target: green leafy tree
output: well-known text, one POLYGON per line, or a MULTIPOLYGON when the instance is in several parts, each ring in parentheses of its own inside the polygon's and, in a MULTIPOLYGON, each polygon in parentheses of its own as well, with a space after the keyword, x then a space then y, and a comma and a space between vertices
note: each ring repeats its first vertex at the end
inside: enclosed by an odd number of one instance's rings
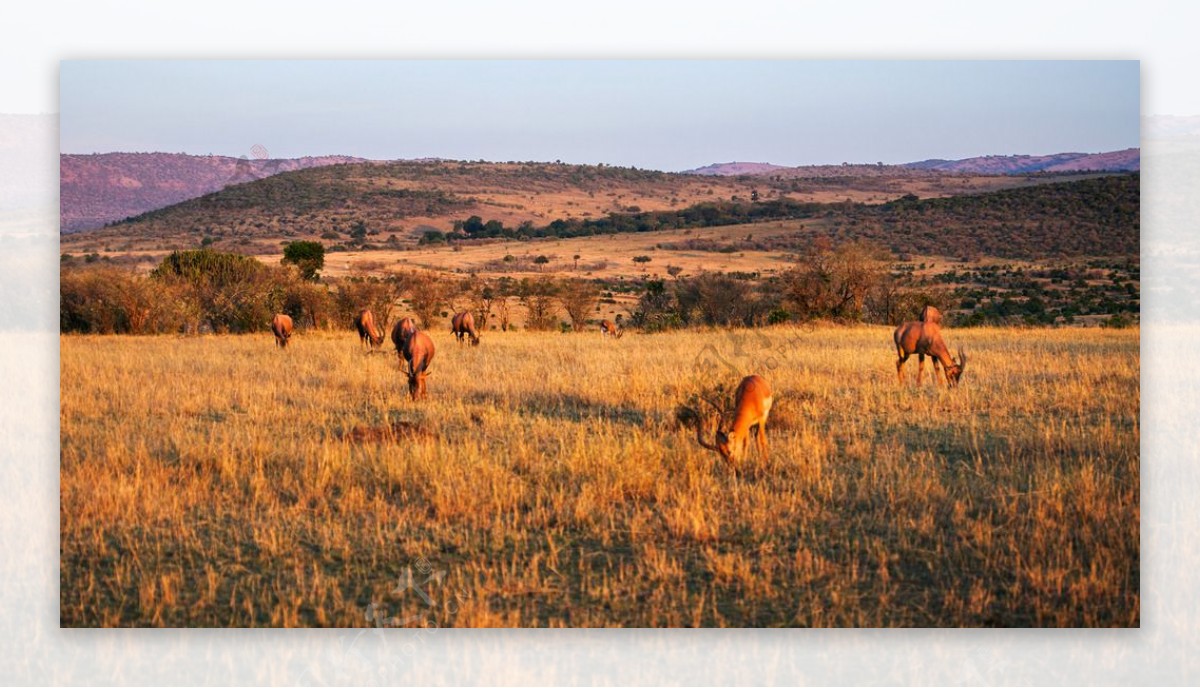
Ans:
POLYGON ((324 267, 325 251, 324 246, 318 242, 308 241, 295 241, 289 243, 284 250, 284 256, 281 262, 285 264, 294 264, 300 269, 301 275, 305 280, 319 280, 319 271, 324 267))

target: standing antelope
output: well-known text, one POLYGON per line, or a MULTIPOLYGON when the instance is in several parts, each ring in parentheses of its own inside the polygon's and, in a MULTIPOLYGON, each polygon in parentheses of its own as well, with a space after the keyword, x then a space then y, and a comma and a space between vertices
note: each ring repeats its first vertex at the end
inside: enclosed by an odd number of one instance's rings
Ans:
POLYGON ((373 315, 369 309, 365 309, 359 312, 355 320, 355 326, 360 337, 360 344, 368 348, 368 350, 377 349, 381 346, 384 339, 383 332, 376 326, 373 315))
POLYGON ((276 340, 277 347, 286 348, 293 331, 293 322, 289 315, 279 313, 275 314, 271 322, 271 328, 276 340))
POLYGON ((623 329, 611 321, 606 319, 601 321, 600 326, 601 337, 610 336, 620 339, 623 335, 623 329))
POLYGON ((469 336, 471 344, 475 346, 479 344, 480 338, 475 329, 473 316, 468 310, 460 313, 455 314, 452 319, 452 332, 461 345, 464 341, 464 337, 469 336))
MULTIPOLYGON (((751 429, 756 430, 756 442, 758 451, 763 458, 769 456, 765 428, 773 400, 772 392, 766 380, 759 375, 751 375, 744 378, 736 389, 734 397, 735 407, 732 426, 727 432, 722 429, 724 419, 720 417, 714 443, 707 442, 703 436, 704 425, 694 410, 688 409, 688 414, 696 420, 696 440, 702 447, 718 452, 722 457, 736 466, 746 454, 751 429)), ((722 409, 710 400, 720 413, 722 409)))
MULTIPOLYGON (((959 347, 957 361, 951 357, 949 350, 942 337, 940 327, 936 321, 910 321, 902 324, 895 329, 893 337, 898 357, 896 365, 898 380, 903 385, 902 366, 913 353, 918 355, 918 364, 917 385, 920 386, 926 355, 933 358, 934 371, 933 376, 935 383, 939 383, 938 374, 939 364, 948 385, 952 387, 958 384, 966 365, 967 359, 964 351, 959 347)), ((930 308, 935 314, 937 309, 930 308)))
POLYGON ((407 363, 407 374, 410 394, 413 400, 418 400, 426 396, 426 379, 430 374, 428 369, 435 352, 432 340, 426 333, 416 329, 415 324, 411 318, 404 318, 393 328, 392 337, 399 357, 407 363))

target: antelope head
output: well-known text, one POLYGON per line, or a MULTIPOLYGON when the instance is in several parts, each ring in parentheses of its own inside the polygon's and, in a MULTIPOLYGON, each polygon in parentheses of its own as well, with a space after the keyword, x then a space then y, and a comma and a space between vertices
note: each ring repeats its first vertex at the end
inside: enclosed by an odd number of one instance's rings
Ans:
POLYGON ((417 400, 423 398, 426 394, 426 380, 432 373, 428 371, 413 372, 409 369, 408 376, 408 384, 410 395, 413 400, 417 400))
POLYGON ((725 429, 726 423, 727 410, 721 404, 706 396, 699 396, 702 400, 712 407, 714 412, 706 417, 690 406, 682 406, 677 413, 677 420, 684 425, 694 424, 697 443, 704 448, 719 453, 726 461, 734 461, 736 457, 741 455, 743 447, 736 442, 725 429), (704 421, 715 418, 716 428, 712 443, 706 439, 707 426, 711 424, 704 421))
POLYGON ((957 386, 964 371, 967 362, 967 358, 964 350, 960 347, 958 350, 958 359, 952 359, 953 365, 945 370, 948 385, 952 387, 957 386))

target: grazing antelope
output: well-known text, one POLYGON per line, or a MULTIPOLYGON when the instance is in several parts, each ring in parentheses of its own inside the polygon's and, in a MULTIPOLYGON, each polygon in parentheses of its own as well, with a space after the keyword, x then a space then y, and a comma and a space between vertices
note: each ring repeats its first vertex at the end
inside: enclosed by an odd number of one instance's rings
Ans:
POLYGON ((293 331, 293 322, 289 315, 283 314, 275 314, 271 322, 271 328, 276 340, 277 347, 286 348, 293 331))
POLYGON ((942 337, 940 327, 936 321, 915 322, 911 321, 902 324, 895 329, 893 337, 898 357, 896 365, 898 380, 903 385, 902 367, 909 357, 915 353, 918 357, 917 385, 920 386, 926 355, 932 357, 934 368, 933 378, 937 383, 939 364, 948 385, 952 387, 958 385, 968 359, 960 347, 957 361, 951 357, 949 350, 942 337))
POLYGON ((600 326, 601 337, 610 336, 620 339, 623 335, 623 328, 606 319, 601 321, 600 326))
POLYGON ((384 338, 383 332, 377 327, 370 309, 365 309, 359 312, 355 320, 355 326, 360 337, 360 344, 368 348, 368 350, 377 349, 382 345, 384 338))
POLYGON ((435 350, 432 340, 425 332, 416 331, 405 340, 403 355, 408 367, 407 375, 410 394, 413 400, 418 400, 426 396, 426 379, 430 374, 428 369, 434 355, 435 350))
POLYGON ((407 373, 410 394, 414 400, 424 397, 426 392, 425 379, 429 376, 428 367, 434 355, 434 346, 432 340, 426 333, 418 331, 412 318, 406 316, 394 326, 391 336, 399 358, 407 364, 407 373))
POLYGON ((460 313, 455 314, 452 319, 452 332, 460 344, 464 343, 464 338, 469 335, 471 345, 475 346, 479 344, 480 338, 475 328, 473 315, 468 310, 460 313))
POLYGON ((940 325, 942 321, 942 315, 938 309, 931 305, 926 305, 921 311, 918 320, 924 323, 931 323, 940 325))
MULTIPOLYGON (((736 389, 734 397, 735 405, 732 424, 728 431, 723 430, 723 417, 719 421, 714 443, 706 442, 703 432, 704 427, 694 410, 687 409, 688 414, 696 420, 696 440, 702 447, 718 452, 722 457, 736 466, 746 454, 751 429, 756 430, 756 442, 758 451, 763 458, 769 456, 765 428, 773 400, 772 392, 766 380, 759 375, 751 375, 744 378, 736 389)), ((723 416, 723 409, 711 401, 710 402, 723 416)))

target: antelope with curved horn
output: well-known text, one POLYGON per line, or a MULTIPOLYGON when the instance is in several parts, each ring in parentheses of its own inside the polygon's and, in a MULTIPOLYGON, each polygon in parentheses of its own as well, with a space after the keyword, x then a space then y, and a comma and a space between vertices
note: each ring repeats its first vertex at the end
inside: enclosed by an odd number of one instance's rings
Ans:
POLYGON ((383 332, 377 327, 370 309, 364 309, 358 313, 355 322, 355 326, 360 337, 360 344, 370 350, 377 350, 382 345, 384 338, 383 332))
POLYGON ((477 346, 480 342, 480 338, 475 328, 474 322, 474 318, 469 310, 453 315, 451 332, 453 333, 460 344, 464 343, 465 338, 469 336, 469 339, 472 346, 477 346))
POLYGON ((937 321, 910 321, 902 324, 894 330, 893 338, 898 358, 896 365, 898 381, 903 385, 903 376, 902 367, 909 357, 915 353, 918 357, 917 386, 921 384, 926 355, 933 359, 934 370, 933 377, 936 383, 940 383, 938 376, 939 365, 947 384, 951 387, 957 386, 965 369, 967 358, 962 348, 958 349, 958 360, 953 359, 943 338, 937 321))
POLYGON ((726 432, 724 428, 724 409, 714 401, 705 398, 717 411, 719 420, 714 442, 707 442, 704 436, 704 424, 699 421, 699 415, 694 410, 685 408, 686 414, 695 420, 697 442, 703 447, 717 452, 726 460, 736 466, 746 455, 751 431, 755 430, 757 450, 764 459, 769 455, 765 427, 774 400, 771 388, 765 379, 757 375, 749 375, 741 381, 734 394, 735 404, 732 423, 726 432))
POLYGON ((624 330, 610 320, 605 319, 600 322, 600 330, 602 337, 609 336, 619 339, 623 336, 624 330))

